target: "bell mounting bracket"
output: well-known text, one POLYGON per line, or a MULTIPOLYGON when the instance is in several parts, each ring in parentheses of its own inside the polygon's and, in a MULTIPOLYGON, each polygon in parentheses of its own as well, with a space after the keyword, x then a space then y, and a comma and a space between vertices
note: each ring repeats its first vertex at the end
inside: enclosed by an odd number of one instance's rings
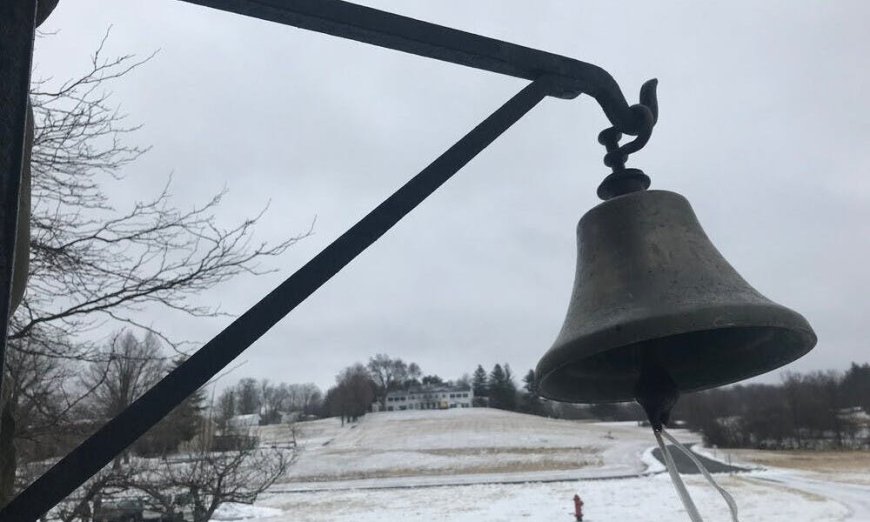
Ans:
POLYGON ((658 104, 656 94, 657 80, 653 79, 644 83, 641 88, 640 103, 629 107, 636 116, 636 121, 639 122, 635 139, 623 145, 618 145, 623 133, 615 126, 603 130, 598 137, 598 142, 605 146, 607 153, 604 158, 605 165, 611 168, 612 172, 600 185, 597 192, 599 197, 605 200, 628 193, 647 189, 650 185, 650 178, 639 169, 626 169, 625 164, 629 155, 643 148, 651 137, 652 130, 658 119, 658 104))
MULTIPOLYGON (((640 149, 649 138, 658 115, 654 79, 643 85, 639 104, 629 105, 615 80, 604 69, 578 60, 338 0, 179 0, 185 2, 483 70, 529 80, 529 84, 281 284, 234 321, 147 392, 55 464, 0 511, 0 520, 33 521, 41 516, 96 473, 194 391, 203 386, 249 346, 379 238, 545 97, 572 99, 584 93, 597 101, 611 124, 600 139, 607 148, 605 163, 614 170, 604 183, 603 197, 647 188, 637 170, 623 167, 629 154, 640 149), (634 140, 619 147, 621 135, 637 136, 634 140)), ((23 163, 22 148, 36 9, 47 5, 46 14, 57 0, 6 0, 0 10, 0 102, 0 259, 0 293, 3 329, 7 325, 20 174, 23 163)), ((5 351, 5 334, 0 341, 0 365, 5 351)))

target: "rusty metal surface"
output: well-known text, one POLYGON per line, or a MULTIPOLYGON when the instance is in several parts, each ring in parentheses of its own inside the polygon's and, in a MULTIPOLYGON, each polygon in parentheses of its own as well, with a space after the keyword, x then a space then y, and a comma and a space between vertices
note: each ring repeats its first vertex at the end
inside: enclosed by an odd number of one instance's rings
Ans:
POLYGON ((747 283, 717 250, 703 230, 686 198, 669 191, 640 191, 607 200, 585 213, 577 227, 578 259, 573 292, 562 329, 553 346, 536 366, 541 396, 557 400, 582 403, 634 401, 644 365, 654 362, 662 368, 680 393, 723 385, 764 373, 788 363, 807 353, 816 344, 816 335, 803 316, 768 299, 747 283))

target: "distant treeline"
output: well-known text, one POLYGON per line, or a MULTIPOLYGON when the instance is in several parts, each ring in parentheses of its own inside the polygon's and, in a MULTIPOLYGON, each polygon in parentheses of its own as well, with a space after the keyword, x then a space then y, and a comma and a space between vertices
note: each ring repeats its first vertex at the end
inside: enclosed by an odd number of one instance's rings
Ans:
MULTIPOLYGON (((780 384, 758 384, 738 385, 682 395, 671 416, 671 426, 680 426, 700 432, 708 445, 770 449, 870 448, 870 364, 853 364, 846 372, 820 371, 803 374, 787 373, 780 384)), ((528 370, 519 386, 508 363, 496 363, 489 372, 482 365, 454 380, 445 380, 436 375, 424 375, 417 364, 380 354, 370 357, 366 365, 359 363, 346 367, 336 377, 336 383, 323 394, 312 384, 275 384, 246 378, 223 392, 216 405, 218 424, 223 424, 233 415, 260 413, 262 423, 281 422, 282 413, 295 412, 309 416, 335 416, 351 421, 373 410, 375 401, 384 409, 387 392, 421 386, 446 384, 472 387, 474 394, 474 405, 555 418, 642 422, 647 419, 641 408, 635 403, 583 405, 553 402, 539 397, 534 370, 528 370)))
POLYGON ((214 406, 214 416, 218 426, 223 429, 231 418, 240 415, 258 414, 260 424, 275 424, 282 421, 282 414, 296 413, 298 416, 322 414, 323 397, 318 387, 311 383, 296 384, 280 383, 272 383, 265 379, 258 381, 252 378, 244 378, 234 385, 223 390, 214 406))
POLYGON ((803 374, 793 373, 786 374, 781 384, 774 385, 762 384, 740 385, 685 395, 680 400, 672 415, 703 434, 707 444, 723 447, 745 447, 763 449, 793 449, 870 448, 870 364, 853 364, 846 372, 828 371, 803 374))
MULTIPOLYGON (((803 374, 787 373, 780 384, 760 384, 738 385, 682 395, 672 413, 671 424, 699 431, 708 445, 765 449, 789 449, 870 448, 870 364, 853 364, 846 372, 820 371, 803 374)), ((613 404, 575 405, 548 401, 537 396, 535 373, 531 370, 524 376, 522 389, 515 390, 513 400, 505 397, 512 385, 498 379, 505 374, 499 364, 488 375, 479 365, 472 380, 479 405, 557 418, 644 422, 646 418, 641 408, 633 403, 613 404)))

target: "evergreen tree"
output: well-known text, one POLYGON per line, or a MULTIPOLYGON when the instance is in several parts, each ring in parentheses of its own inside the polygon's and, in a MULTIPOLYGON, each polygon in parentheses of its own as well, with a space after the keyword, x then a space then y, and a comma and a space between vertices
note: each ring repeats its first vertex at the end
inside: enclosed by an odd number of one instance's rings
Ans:
POLYGON ((504 368, 499 364, 495 364, 489 376, 489 403, 490 407, 508 410, 512 411, 516 410, 516 388, 509 365, 506 364, 504 368))
POLYGON ((505 381, 505 372, 500 364, 496 363, 493 368, 489 375, 489 382, 491 391, 496 391, 505 381))
POLYGON ((521 398, 520 410, 529 413, 537 415, 546 415, 546 409, 538 394, 537 381, 534 370, 530 369, 523 379, 524 384, 523 387, 524 391, 521 398))
POLYGON ((870 364, 859 365, 853 362, 850 368, 846 373, 840 385, 843 391, 845 405, 848 407, 860 406, 866 413, 870 413, 870 364))
POLYGON ((470 380, 470 385, 473 391, 473 395, 472 406, 477 407, 484 407, 488 406, 488 401, 487 397, 488 393, 488 389, 487 374, 481 365, 478 365, 470 380))
MULTIPOLYGON (((206 401, 205 392, 201 389, 196 391, 174 409, 142 437, 134 443, 133 448, 136 453, 142 456, 157 456, 176 452, 180 444, 191 440, 200 433, 204 420, 203 414, 206 401)), ((173 361, 173 367, 179 366, 185 359, 180 358, 173 361)))
POLYGON ((228 420, 236 415, 237 406, 236 405, 236 392, 234 388, 229 388, 224 390, 218 398, 216 416, 218 424, 221 429, 225 429, 227 425, 228 420))
POLYGON ((516 392, 516 386, 513 379, 513 374, 511 369, 508 363, 505 363, 504 367, 504 386, 511 388, 513 392, 516 392))
POLYGON ((505 377, 504 382, 502 385, 503 401, 504 409, 512 411, 517 411, 518 407, 518 391, 513 378, 513 374, 509 364, 505 363, 504 367, 505 377))
POLYGON ((537 382, 534 370, 530 369, 527 373, 523 379, 524 384, 523 387, 528 395, 533 395, 537 397, 537 382))
POLYGON ((444 383, 443 379, 439 376, 435 375, 427 375, 422 378, 422 385, 430 385, 432 386, 437 385, 443 385, 444 383))
POLYGON ((488 394, 488 384, 487 373, 480 364, 478 366, 473 375, 472 380, 472 386, 475 397, 486 397, 488 394))
POLYGON ((245 415, 259 413, 261 402, 260 390, 256 380, 252 378, 246 378, 241 380, 237 386, 236 405, 236 413, 239 415, 245 415))

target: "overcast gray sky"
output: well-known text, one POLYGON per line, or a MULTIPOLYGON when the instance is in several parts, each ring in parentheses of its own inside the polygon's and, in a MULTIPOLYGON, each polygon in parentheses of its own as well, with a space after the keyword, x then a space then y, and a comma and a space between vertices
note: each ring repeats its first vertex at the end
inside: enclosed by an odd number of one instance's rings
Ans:
MULTIPOLYGON (((870 253, 870 72, 868 65, 870 2, 859 0, 691 2, 379 0, 366 5, 574 57, 603 67, 615 77, 632 104, 643 80, 659 77, 660 118, 651 142, 629 162, 651 175, 654 188, 678 191, 691 201, 708 235, 737 270, 764 295, 804 314, 818 333, 818 348, 787 368, 801 371, 846 367, 850 361, 867 362, 870 282, 865 260, 870 253)), ((275 241, 305 230, 316 215, 315 234, 269 265, 279 271, 268 276, 238 278, 201 298, 236 314, 245 310, 522 87, 525 82, 170 0, 130 1, 64 0, 43 29, 60 33, 37 41, 37 74, 63 78, 83 69, 107 27, 113 25, 108 51, 146 55, 159 48, 158 57, 114 86, 115 98, 142 129, 132 139, 154 149, 126 171, 126 180, 110 188, 120 206, 158 191, 172 173, 175 202, 182 207, 202 202, 225 185, 230 191, 220 215, 229 224, 271 202, 256 237, 275 241)), ((533 367, 552 343, 562 323, 574 276, 576 220, 598 202, 594 190, 606 173, 596 135, 609 124, 597 104, 586 96, 573 100, 547 99, 406 219, 254 345, 239 359, 248 361, 227 380, 248 376, 329 386, 340 368, 381 351, 417 363, 427 372, 453 379, 483 363, 509 362, 518 375, 533 367)), ((176 337, 206 341, 230 321, 225 318, 203 320, 163 313, 144 319, 176 337)))

